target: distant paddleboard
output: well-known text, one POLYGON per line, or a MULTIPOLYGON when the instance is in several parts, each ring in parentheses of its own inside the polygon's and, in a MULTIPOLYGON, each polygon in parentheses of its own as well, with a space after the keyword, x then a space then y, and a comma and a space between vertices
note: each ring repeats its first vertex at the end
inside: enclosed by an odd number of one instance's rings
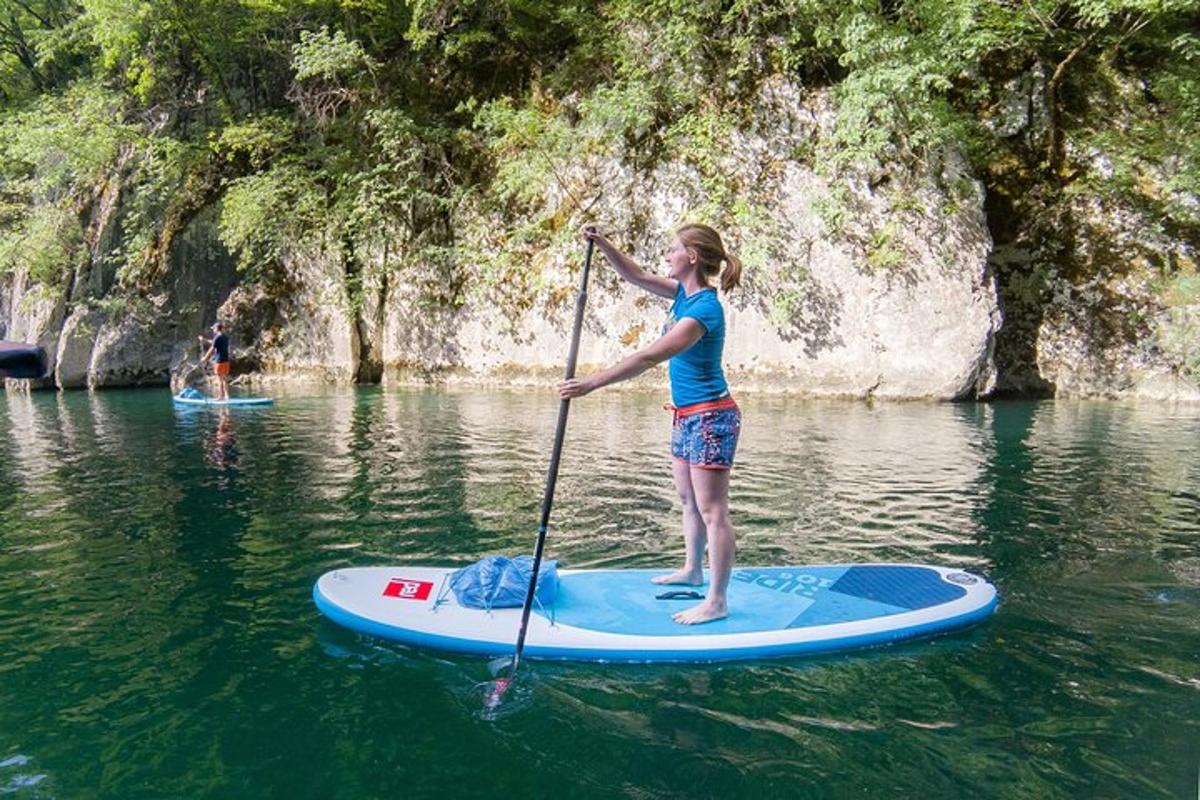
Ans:
MULTIPOLYGON (((957 569, 909 564, 868 564, 788 567, 747 567, 734 570, 728 592, 731 613, 726 619, 695 626, 675 624, 670 615, 695 604, 705 587, 665 586, 650 581, 660 570, 559 570, 558 596, 550 608, 534 607, 524 653, 531 658, 591 661, 650 662, 701 662, 795 656, 882 645, 964 628, 983 620, 994 611, 998 600, 996 588, 981 577, 957 569)), ((342 568, 322 575, 313 588, 314 603, 329 619, 352 630, 418 647, 489 656, 511 655, 520 621, 521 608, 482 610, 460 607, 447 583, 453 568, 399 567, 342 568)))
POLYGON ((172 400, 177 404, 199 406, 263 406, 272 404, 274 400, 270 398, 252 397, 232 397, 226 400, 204 397, 186 397, 179 395, 175 395, 172 400))

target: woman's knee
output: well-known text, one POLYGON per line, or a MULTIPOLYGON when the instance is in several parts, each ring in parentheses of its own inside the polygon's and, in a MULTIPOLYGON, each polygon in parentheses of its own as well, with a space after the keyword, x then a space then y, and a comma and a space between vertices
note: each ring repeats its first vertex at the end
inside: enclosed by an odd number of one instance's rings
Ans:
POLYGON ((706 527, 711 530, 729 526, 729 516, 727 507, 723 503, 717 502, 713 502, 699 505, 698 508, 700 515, 706 527))
POLYGON ((674 476, 674 481, 676 492, 685 510, 696 510, 696 498, 695 491, 689 476, 686 470, 681 472, 677 467, 674 476))

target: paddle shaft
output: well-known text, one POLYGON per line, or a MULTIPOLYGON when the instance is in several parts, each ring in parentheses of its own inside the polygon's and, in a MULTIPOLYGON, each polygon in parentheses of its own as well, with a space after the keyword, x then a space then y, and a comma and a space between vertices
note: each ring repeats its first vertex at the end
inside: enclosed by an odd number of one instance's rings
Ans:
MULTIPOLYGON (((564 398, 560 402, 555 438, 544 493, 530 581, 522 610, 521 621, 509 678, 515 673, 523 651, 545 544, 570 405, 570 398, 564 398)), ((565 374, 566 381, 575 376, 579 343, 587 295, 587 287, 594 247, 593 241, 588 240, 579 292, 576 301, 574 323, 565 374)))

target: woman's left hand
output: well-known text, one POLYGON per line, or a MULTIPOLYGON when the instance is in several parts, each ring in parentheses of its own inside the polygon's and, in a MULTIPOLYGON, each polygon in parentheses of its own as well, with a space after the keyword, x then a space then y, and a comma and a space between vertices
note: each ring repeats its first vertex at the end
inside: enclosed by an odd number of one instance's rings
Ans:
POLYGON ((595 388, 587 378, 572 378, 559 383, 558 387, 561 399, 568 399, 576 397, 580 397, 587 394, 595 388))

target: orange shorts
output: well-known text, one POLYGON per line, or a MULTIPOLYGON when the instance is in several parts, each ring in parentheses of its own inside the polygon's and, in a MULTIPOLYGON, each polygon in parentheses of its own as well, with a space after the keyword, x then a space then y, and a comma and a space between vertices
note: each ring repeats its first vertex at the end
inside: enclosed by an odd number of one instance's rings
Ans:
POLYGON ((214 363, 214 374, 220 376, 229 374, 230 368, 230 362, 226 361, 227 362, 218 362, 214 363))

